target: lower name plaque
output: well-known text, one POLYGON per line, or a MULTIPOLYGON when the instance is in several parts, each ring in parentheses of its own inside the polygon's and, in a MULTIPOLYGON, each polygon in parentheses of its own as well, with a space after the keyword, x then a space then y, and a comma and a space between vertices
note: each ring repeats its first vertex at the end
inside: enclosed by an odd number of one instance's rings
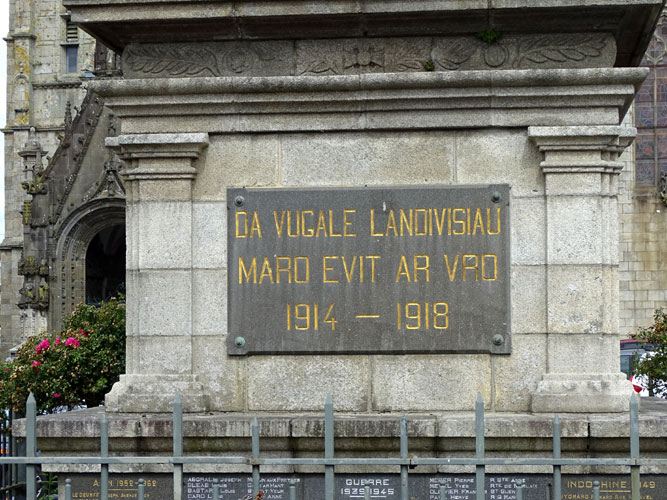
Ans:
POLYGON ((228 353, 235 356, 256 353, 433 353, 460 352, 508 354, 511 349, 509 322, 509 270, 510 266, 509 189, 508 185, 442 186, 306 189, 228 189, 228 312, 229 322, 228 353))

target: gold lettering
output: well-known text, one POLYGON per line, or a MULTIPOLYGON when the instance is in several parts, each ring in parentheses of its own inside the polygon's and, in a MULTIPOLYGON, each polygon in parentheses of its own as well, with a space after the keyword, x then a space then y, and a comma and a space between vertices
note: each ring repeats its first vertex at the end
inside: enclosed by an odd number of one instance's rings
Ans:
POLYGON ((329 267, 327 261, 330 259, 338 259, 338 256, 324 256, 323 259, 323 282, 328 283, 339 283, 338 279, 329 279, 327 276, 327 271, 333 271, 334 269, 333 267, 329 267))
MULTIPOLYGON (((355 255, 352 259, 351 265, 349 269, 346 260, 344 256, 341 257, 342 259, 343 266, 345 275, 347 279, 347 282, 350 283, 354 274, 354 270, 357 260, 357 256, 355 255)), ((360 277, 360 282, 363 282, 363 274, 361 278, 360 277)), ((364 266, 359 266, 362 267, 364 266)))
POLYGON ((344 209, 343 212, 343 235, 347 237, 351 237, 356 236, 356 233, 348 232, 348 226, 350 226, 354 223, 352 221, 348 220, 348 215, 355 214, 357 210, 349 209, 344 209))
POLYGON ((246 238, 248 234, 248 228, 247 211, 237 211, 235 215, 236 227, 235 232, 236 238, 246 238), (243 233, 239 232, 239 220, 240 216, 243 216, 243 233))
POLYGON ((253 279, 253 283, 257 283, 257 266, 256 257, 253 257, 250 265, 250 269, 246 268, 243 258, 239 255, 238 261, 239 269, 238 280, 238 284, 243 284, 243 276, 247 284, 250 280, 251 273, 253 279))
POLYGON ((458 235, 460 235, 465 234, 466 230, 465 225, 465 219, 461 220, 456 217, 459 212, 463 214, 464 217, 465 215, 465 209, 461 208, 457 208, 453 209, 453 223, 459 225, 460 225, 460 230, 457 231, 456 229, 453 230, 453 234, 458 235))
POLYGON ((411 209, 408 210, 408 216, 407 218, 404 209, 400 209, 400 235, 404 237, 404 226, 407 230, 407 234, 411 236, 413 235, 413 210, 411 209))
MULTIPOLYGON (((287 272, 288 276, 288 283, 292 283, 291 264, 291 258, 288 256, 276 256, 276 283, 280 283, 280 272, 287 272), (281 267, 281 261, 287 261, 287 267, 281 267)), ((289 211, 288 213, 288 221, 289 219, 289 211)))
POLYGON ((294 258, 294 283, 308 283, 310 278, 309 273, 309 258, 306 256, 298 256, 294 258), (305 263, 305 279, 299 279, 299 262, 302 261, 305 263))
POLYGON ((423 236, 428 234, 428 217, 429 211, 423 208, 419 209, 414 209, 414 231, 415 235, 419 236, 423 236), (420 231, 419 226, 419 214, 423 214, 423 231, 420 231))
POLYGON ((467 219, 467 234, 469 235, 471 234, 470 230, 471 226, 471 212, 470 208, 468 208, 466 209, 467 219))
POLYGON ((492 231, 491 228, 491 214, 490 216, 491 209, 487 207, 487 234, 491 235, 494 234, 499 234, 501 230, 501 221, 500 216, 501 208, 497 207, 496 227, 496 231, 492 231))
POLYGON ((394 236, 398 236, 398 230, 397 232, 396 222, 393 210, 390 210, 388 216, 387 224, 385 233, 385 237, 389 235, 389 228, 393 229, 394 235, 394 236))
POLYGON ((462 267, 463 281, 466 281, 466 275, 468 270, 475 270, 475 281, 478 281, 479 266, 478 265, 478 256, 474 254, 464 254, 462 261, 462 267), (469 263, 470 259, 472 259, 473 263, 471 266, 469 263))
MULTIPOLYGON (((438 216, 438 209, 436 208, 437 209, 433 209, 435 213, 436 219, 436 227, 438 235, 439 236, 441 236, 443 232, 444 228, 444 220, 447 210, 446 208, 443 208, 441 213, 439 217, 438 216)), ((451 228, 451 223, 450 226, 451 228)))
POLYGON ((319 237, 320 233, 320 231, 323 231, 324 235, 324 236, 328 236, 326 225, 326 220, 324 214, 324 212, 320 210, 319 212, 316 233, 316 237, 319 237))
POLYGON ((406 277, 408 282, 410 282, 411 278, 409 273, 409 269, 407 263, 405 255, 402 255, 399 263, 399 267, 396 275, 395 282, 399 282, 401 276, 405 276, 406 277))
POLYGON ((276 230, 278 237, 282 237, 284 219, 285 215, 285 210, 281 211, 280 223, 279 221, 278 223, 278 218, 277 213, 274 209, 273 213, 276 229, 276 230))
POLYGON ((482 235, 484 235, 484 226, 482 217, 481 210, 480 208, 477 208, 475 212, 474 222, 474 226, 472 230, 472 235, 476 234, 478 227, 481 232, 482 235))
POLYGON ((255 231, 260 239, 262 236, 260 224, 257 212, 253 210, 253 216, 250 231, 250 238, 252 238, 255 231))
POLYGON ((493 281, 497 280, 498 273, 497 258, 496 254, 484 254, 481 259, 482 265, 482 279, 486 281, 493 281), (487 259, 492 259, 492 267, 493 273, 491 277, 487 277, 486 270, 486 263, 487 259))
POLYGON ((259 282, 260 284, 262 283, 265 276, 268 276, 271 283, 273 284, 274 282, 273 274, 271 266, 267 256, 265 257, 263 261, 259 282))
POLYGON ((450 267, 448 255, 444 254, 445 261, 450 281, 454 281, 456 274, 458 264, 459 254, 456 254, 454 262, 452 267, 450 267))
POLYGON ((296 231, 294 234, 292 231, 292 211, 288 209, 287 214, 287 233, 289 237, 296 237, 300 236, 300 223, 299 218, 297 213, 296 222, 296 231))
POLYGON ((301 221, 302 233, 304 237, 311 237, 314 235, 315 231, 312 225, 306 228, 306 215, 314 216, 314 212, 311 210, 305 210, 301 212, 301 221))
POLYGON ((329 209, 329 236, 332 237, 339 237, 343 235, 340 233, 335 233, 333 227, 333 210, 329 209))
MULTIPOLYGON (((382 257, 379 255, 367 255, 366 258, 371 260, 371 282, 375 284, 375 261, 376 259, 380 259, 382 257)), ((361 266, 361 272, 362 282, 363 280, 363 266, 361 266)))
POLYGON ((418 271, 425 271, 426 282, 430 282, 430 278, 429 263, 430 259, 428 255, 414 255, 414 282, 418 282, 418 271), (423 260, 423 263, 420 265, 418 260, 423 260))
POLYGON ((374 209, 370 209, 370 232, 371 236, 384 236, 383 233, 377 233, 375 232, 374 209))

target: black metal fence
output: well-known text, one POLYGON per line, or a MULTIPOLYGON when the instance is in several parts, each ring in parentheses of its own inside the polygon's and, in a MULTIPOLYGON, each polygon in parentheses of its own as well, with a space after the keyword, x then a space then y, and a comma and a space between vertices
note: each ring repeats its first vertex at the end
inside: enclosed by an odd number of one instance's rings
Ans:
MULTIPOLYGON (((173 453, 169 456, 110 456, 108 425, 106 414, 100 416, 100 452, 98 456, 38 456, 36 438, 36 403, 31 393, 26 405, 26 428, 25 447, 19 454, 14 440, 3 437, 3 454, 0 460, 4 500, 35 500, 38 496, 38 468, 44 465, 100 465, 100 500, 108 500, 109 466, 164 464, 171 466, 173 477, 173 500, 183 500, 183 465, 227 465, 250 466, 252 470, 252 498, 261 500, 260 483, 261 467, 266 466, 321 466, 324 470, 324 490, 322 494, 325 500, 334 500, 335 466, 397 466, 400 470, 400 499, 407 500, 411 499, 409 470, 417 466, 475 466, 476 500, 485 500, 485 478, 487 466, 549 466, 553 471, 551 499, 562 500, 562 485, 561 472, 562 466, 611 466, 630 469, 632 500, 641 500, 640 470, 642 466, 667 466, 667 459, 641 458, 639 448, 638 398, 634 394, 630 404, 630 453, 628 457, 606 458, 562 458, 561 453, 561 424, 557 414, 553 420, 553 445, 551 457, 510 458, 488 457, 485 453, 484 418, 484 403, 480 395, 477 399, 475 409, 475 433, 476 451, 474 457, 418 457, 410 454, 408 447, 408 425, 406 416, 400 419, 400 456, 388 458, 336 458, 334 451, 334 415, 331 395, 326 398, 324 416, 324 457, 298 458, 285 457, 275 458, 263 457, 261 453, 258 418, 253 418, 251 426, 251 456, 184 455, 183 443, 181 398, 177 395, 174 401, 173 416, 173 453), (25 480, 21 481, 20 468, 25 466, 25 480)), ((212 486, 212 499, 220 499, 219 486, 214 479, 212 486)), ((144 481, 139 479, 137 493, 139 500, 144 500, 144 481)), ((600 489, 596 481, 592 486, 591 498, 599 499, 600 489)), ((71 483, 67 480, 64 488, 66 500, 71 500, 71 483)), ((289 490, 291 500, 295 499, 295 486, 292 482, 289 490)), ((523 500, 522 487, 516 487, 517 500, 523 500)), ((440 500, 446 500, 445 489, 440 486, 440 500)), ((365 488, 366 498, 370 498, 369 488, 365 488)), ((11 420, 4 423, 11 425, 11 420)))

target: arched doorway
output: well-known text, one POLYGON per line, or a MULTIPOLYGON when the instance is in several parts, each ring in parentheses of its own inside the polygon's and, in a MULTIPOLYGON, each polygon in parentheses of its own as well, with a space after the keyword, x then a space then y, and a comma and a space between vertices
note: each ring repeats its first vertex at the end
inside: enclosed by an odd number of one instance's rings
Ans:
POLYGON ((126 257, 125 230, 125 225, 115 225, 103 229, 93 237, 87 248, 85 259, 85 295, 87 304, 98 304, 103 301, 107 301, 111 298, 125 293, 125 261, 126 257))
POLYGON ((114 296, 119 292, 124 293, 126 248, 125 241, 125 200, 118 198, 106 198, 94 200, 80 207, 68 216, 56 233, 52 265, 52 285, 49 291, 49 329, 59 329, 62 325, 62 317, 68 314, 81 302, 95 304, 114 296))

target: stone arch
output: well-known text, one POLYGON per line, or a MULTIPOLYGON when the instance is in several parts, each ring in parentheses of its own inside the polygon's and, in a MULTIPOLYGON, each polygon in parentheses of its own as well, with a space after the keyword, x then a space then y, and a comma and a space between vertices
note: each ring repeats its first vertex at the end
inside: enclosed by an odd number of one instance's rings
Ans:
POLYGON ((50 291, 49 323, 51 328, 57 329, 62 327, 62 317, 70 313, 78 303, 86 302, 86 256, 90 245, 98 235, 107 233, 114 228, 122 228, 124 234, 125 226, 125 199, 107 198, 94 200, 78 208, 68 215, 61 225, 57 228, 53 239, 54 245, 51 257, 53 279, 50 291))

